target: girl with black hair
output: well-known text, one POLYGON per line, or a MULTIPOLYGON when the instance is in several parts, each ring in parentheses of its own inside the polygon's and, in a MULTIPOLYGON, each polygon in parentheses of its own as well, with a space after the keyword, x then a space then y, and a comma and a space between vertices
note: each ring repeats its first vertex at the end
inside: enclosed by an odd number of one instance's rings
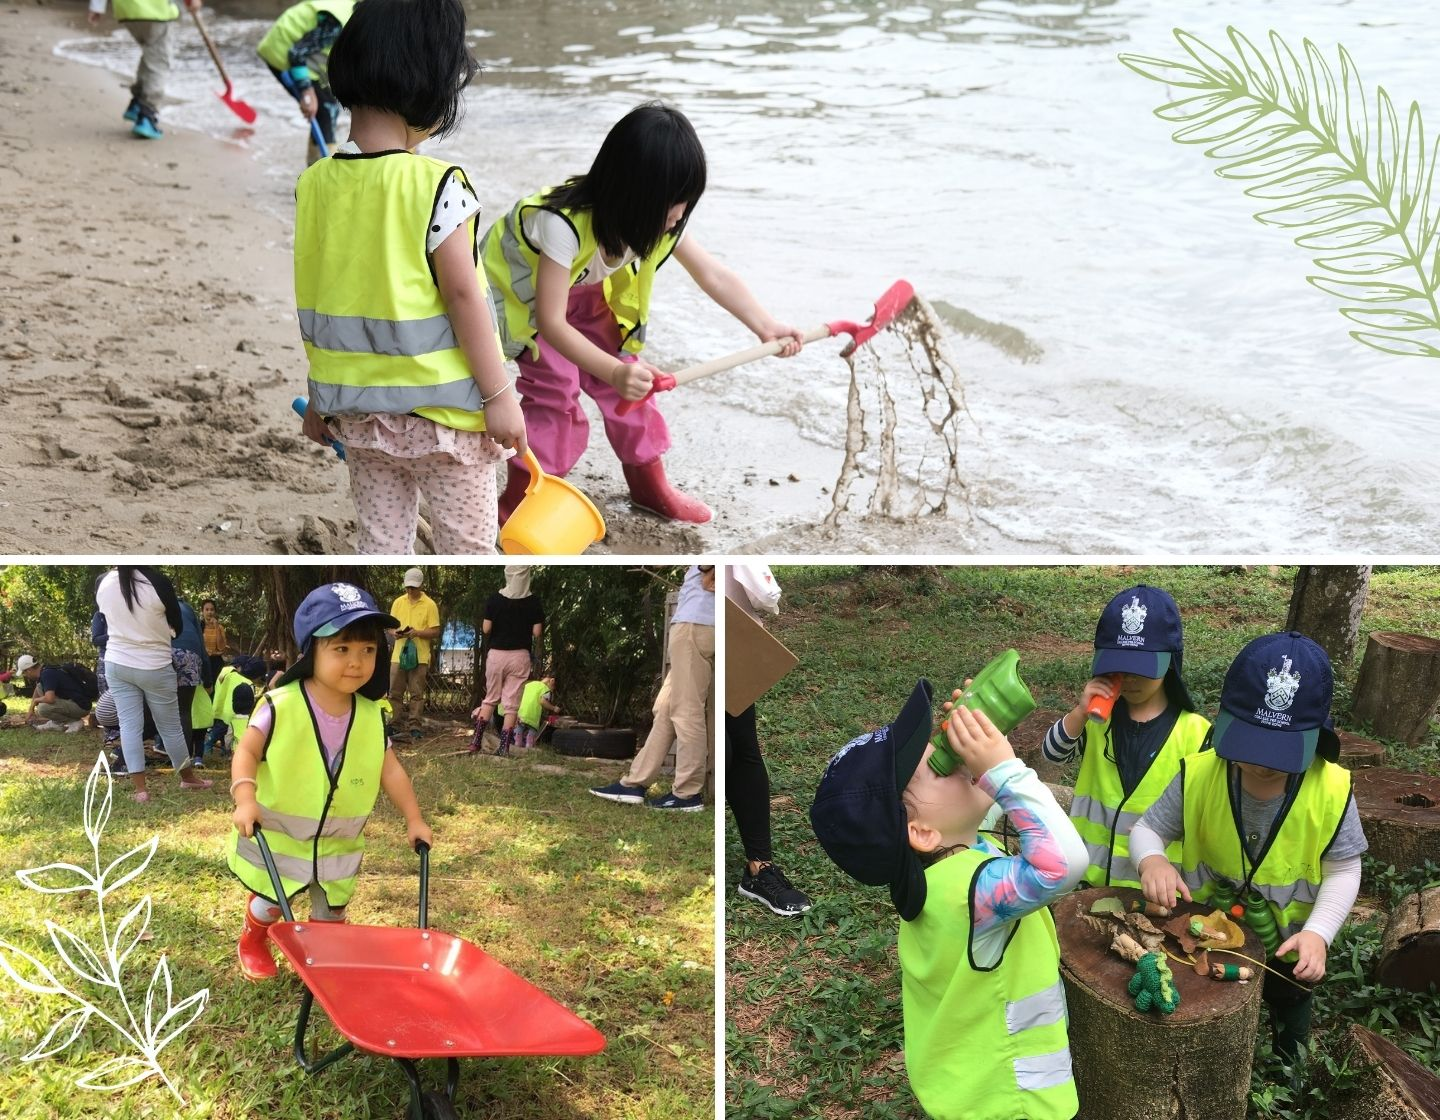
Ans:
POLYGON ((179 601, 170 580, 157 569, 141 566, 121 566, 103 575, 96 587, 96 603, 109 629, 105 652, 105 676, 119 716, 122 752, 134 789, 134 800, 148 802, 143 742, 146 706, 151 711, 165 750, 179 776, 182 790, 205 790, 213 784, 199 776, 192 767, 189 740, 180 718, 176 672, 173 664, 171 639, 182 631, 183 621, 179 601))
POLYGON ((400 625, 394 617, 380 611, 367 591, 345 582, 324 584, 306 596, 297 610, 292 631, 302 656, 259 701, 235 748, 231 767, 234 829, 228 844, 228 866, 251 892, 237 952, 243 974, 252 981, 275 977, 277 970, 267 944, 267 928, 282 915, 253 832, 262 824, 288 897, 309 888, 312 921, 341 921, 356 885, 365 846, 363 829, 381 790, 405 818, 410 845, 432 840, 405 769, 389 746, 381 704, 389 682, 385 630, 400 625))
MULTIPOLYGON (((587 446, 589 426, 578 397, 582 390, 599 405, 607 436, 620 460, 633 504, 673 520, 703 524, 713 516, 707 505, 671 487, 660 458, 670 447, 668 427, 650 395, 658 369, 637 357, 644 344, 650 295, 656 271, 672 254, 708 296, 766 342, 787 338, 782 355, 791 356, 802 348, 803 331, 772 318, 737 274, 707 253, 693 236, 681 236, 706 184, 706 155, 688 119, 674 108, 652 101, 634 109, 610 129, 588 173, 523 198, 487 232, 481 250, 489 282, 504 296, 499 333, 505 353, 519 364, 519 389, 534 453, 547 473, 566 476, 587 446), (620 414, 621 402, 643 400, 642 407, 620 414)), ((530 475, 512 462, 499 510, 503 522, 522 497, 530 475)))
POLYGON ((301 333, 309 361, 309 402, 302 430, 317 443, 337 439, 344 445, 359 527, 356 550, 360 555, 413 553, 420 496, 428 501, 437 554, 494 553, 497 529, 495 465, 510 449, 525 450, 525 420, 502 363, 483 279, 477 270, 477 198, 461 168, 415 153, 421 141, 454 131, 463 109, 463 91, 478 68, 465 43, 465 16, 459 0, 368 0, 358 5, 331 50, 330 89, 351 114, 349 141, 301 175, 296 190, 295 285, 301 333))

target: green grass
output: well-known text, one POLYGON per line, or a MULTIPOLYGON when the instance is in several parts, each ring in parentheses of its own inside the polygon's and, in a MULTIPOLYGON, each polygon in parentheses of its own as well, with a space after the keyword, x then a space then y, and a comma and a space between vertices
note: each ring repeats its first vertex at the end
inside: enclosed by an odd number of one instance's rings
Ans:
MULTIPOLYGON (((603 802, 586 794, 587 786, 613 780, 620 766, 538 753, 519 761, 455 755, 465 741, 446 735, 400 751, 435 836, 430 885, 430 925, 470 941, 598 1027, 609 1042, 602 1055, 578 1059, 464 1059, 457 1103, 459 1114, 497 1118, 611 1117, 653 1120, 713 1116, 714 1069, 713 822, 708 814, 665 814, 603 802)), ((276 982, 252 985, 241 978, 233 955, 246 892, 224 867, 223 844, 231 825, 222 780, 213 793, 181 793, 170 773, 152 774, 150 805, 132 803, 127 779, 116 778, 114 810, 102 840, 102 858, 112 858, 158 834, 158 851, 146 872, 106 902, 110 926, 145 893, 153 897, 152 941, 139 945, 125 967, 126 989, 139 1001, 160 953, 168 954, 176 1001, 205 986, 211 991, 206 1011, 159 1059, 198 1117, 389 1118, 405 1115, 409 1089, 397 1065, 387 1059, 355 1053, 311 1078, 298 1068, 290 1051, 302 984, 286 964, 276 982)), ((87 863, 92 854, 81 824, 82 783, 98 749, 98 733, 64 736, 13 730, 0 735, 0 935, 73 981, 44 934, 47 916, 99 944, 93 894, 43 895, 25 889, 13 871, 56 861, 87 863)), ((18 1061, 68 1006, 62 999, 25 993, 0 972, 0 1113, 17 1117, 91 1117, 98 1109, 118 1120, 173 1114, 174 1099, 155 1078, 112 1095, 77 1091, 74 1080, 125 1049, 113 1031, 94 1020, 63 1055, 29 1064, 18 1061)), ((367 856, 349 920, 367 924, 414 925, 418 860, 406 848, 403 822, 383 798, 367 828, 367 856)), ((342 1041, 317 1009, 310 1033, 326 1051, 342 1041)), ((444 1064, 424 1063, 427 1087, 438 1088, 444 1064)))
MULTIPOLYGON (((1010 738, 1032 763, 1047 724, 1071 706, 1088 674, 1095 621, 1106 600, 1123 588, 1142 581, 1169 589, 1181 606, 1185 627, 1185 676, 1203 711, 1213 715, 1225 669, 1245 640, 1283 627, 1295 570, 1180 567, 914 568, 792 567, 775 569, 786 596, 771 631, 799 657, 799 665, 757 704, 760 739, 771 775, 775 859, 816 904, 802 919, 783 920, 732 893, 743 857, 732 823, 727 827, 726 1074, 729 1117, 918 1117, 903 1070, 899 980, 894 945, 897 920, 885 889, 862 887, 834 868, 812 835, 806 813, 829 755, 855 735, 893 719, 917 678, 925 675, 942 695, 1004 648, 1015 646, 1040 710, 1010 738)), ((1368 632, 1381 628, 1440 634, 1440 569, 1414 568, 1375 571, 1353 666, 1341 667, 1334 714, 1345 727, 1350 687, 1368 632)), ((1425 1028, 1437 1026, 1408 1013, 1426 997, 1377 998, 1373 986, 1357 997, 1345 977, 1316 1002, 1316 1050, 1355 1017, 1360 1004, 1399 1043, 1438 1069, 1440 1058, 1425 1028)), ((1440 727, 1418 748, 1391 747, 1393 764, 1440 774, 1440 727)), ((1337 943, 1334 960, 1367 964, 1364 936, 1348 926, 1337 943)), ((1070 782, 1074 775, 1051 767, 1046 779, 1070 782)), ((1276 1075, 1262 1052, 1259 1070, 1276 1075)), ((1299 1111, 1264 1115, 1324 1115, 1299 1111)))

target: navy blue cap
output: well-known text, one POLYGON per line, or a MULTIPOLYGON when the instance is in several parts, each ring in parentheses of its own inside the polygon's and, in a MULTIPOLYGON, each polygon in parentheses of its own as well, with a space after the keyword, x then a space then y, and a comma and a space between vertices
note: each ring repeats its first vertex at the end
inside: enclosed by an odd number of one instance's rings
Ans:
POLYGON ((1338 758, 1338 741, 1329 718, 1333 689, 1333 674, 1328 656, 1318 644, 1298 632, 1282 632, 1255 638, 1242 649, 1228 668, 1221 693, 1220 710, 1213 725, 1212 742, 1217 755, 1228 760, 1251 763, 1291 773, 1302 773, 1309 767, 1318 749, 1323 757, 1338 758))
POLYGON ((1137 585, 1116 595, 1104 609, 1097 624, 1094 642, 1096 651, 1092 663, 1092 674, 1127 673, 1153 679, 1163 678, 1171 666, 1173 654, 1177 663, 1183 650, 1183 636, 1179 610, 1173 598, 1164 590, 1144 585, 1137 585))
POLYGON ((293 623, 293 633, 297 645, 303 654, 308 648, 313 637, 332 636, 353 623, 369 618, 376 618, 384 628, 396 628, 400 624, 393 616, 379 610, 371 595, 356 585, 344 582, 334 582, 322 585, 309 593, 296 610, 293 623))
POLYGON ((894 722, 854 739, 832 757, 819 784, 809 815, 814 833, 829 856, 848 875, 867 885, 889 885, 894 906, 904 920, 913 920, 922 910, 926 895, 925 869, 909 842, 906 813, 900 795, 919 765, 932 730, 931 685, 921 678, 894 722))

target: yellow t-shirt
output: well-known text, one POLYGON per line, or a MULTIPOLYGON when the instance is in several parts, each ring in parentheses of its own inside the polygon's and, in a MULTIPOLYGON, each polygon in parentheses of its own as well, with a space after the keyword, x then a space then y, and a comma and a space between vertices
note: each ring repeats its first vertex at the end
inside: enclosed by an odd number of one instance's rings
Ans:
MULTIPOLYGON (((437 605, 423 592, 413 601, 403 592, 392 604, 390 613, 399 621, 401 629, 408 627, 421 630, 439 626, 440 618, 437 605)), ((419 663, 428 665, 431 661, 432 639, 414 637, 419 663)), ((392 652, 391 663, 398 663, 406 637, 398 637, 392 652)))

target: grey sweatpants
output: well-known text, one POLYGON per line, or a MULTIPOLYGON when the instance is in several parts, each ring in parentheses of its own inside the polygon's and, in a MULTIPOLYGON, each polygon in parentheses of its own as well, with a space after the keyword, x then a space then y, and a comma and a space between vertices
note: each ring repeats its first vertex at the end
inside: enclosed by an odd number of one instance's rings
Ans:
POLYGON ((141 47, 141 56, 135 82, 131 87, 132 96, 154 117, 158 117, 158 106, 164 95, 166 81, 171 67, 171 29, 176 20, 164 21, 125 21, 123 25, 141 47))

